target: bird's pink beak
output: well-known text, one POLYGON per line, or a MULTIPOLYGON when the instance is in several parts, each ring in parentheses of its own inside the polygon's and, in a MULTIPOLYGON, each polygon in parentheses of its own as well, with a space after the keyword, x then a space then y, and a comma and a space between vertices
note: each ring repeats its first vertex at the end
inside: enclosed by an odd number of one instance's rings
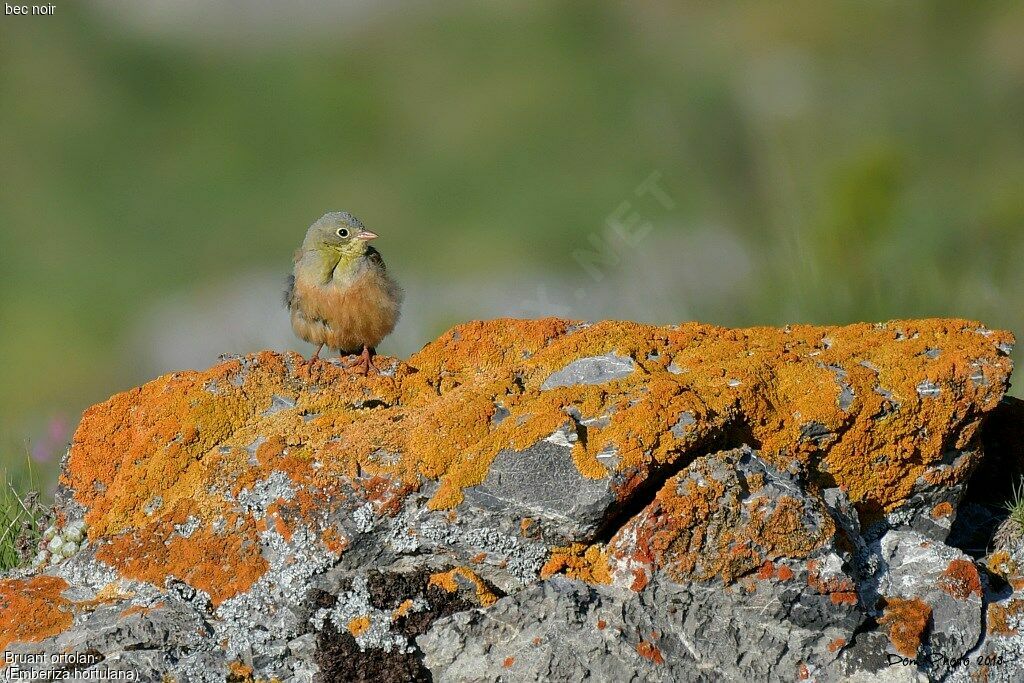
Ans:
POLYGON ((356 238, 362 240, 367 241, 372 240, 378 238, 377 234, 371 231, 365 229, 356 235, 356 238))

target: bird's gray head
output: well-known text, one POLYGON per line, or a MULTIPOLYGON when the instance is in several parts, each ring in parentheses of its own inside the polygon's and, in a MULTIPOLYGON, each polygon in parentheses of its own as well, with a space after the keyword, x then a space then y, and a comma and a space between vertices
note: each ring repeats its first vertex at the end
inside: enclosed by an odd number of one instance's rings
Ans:
POLYGON ((328 212, 310 226, 303 243, 303 250, 327 250, 340 252, 340 255, 349 257, 362 255, 366 251, 369 240, 377 238, 376 234, 366 229, 361 221, 348 212, 328 212))

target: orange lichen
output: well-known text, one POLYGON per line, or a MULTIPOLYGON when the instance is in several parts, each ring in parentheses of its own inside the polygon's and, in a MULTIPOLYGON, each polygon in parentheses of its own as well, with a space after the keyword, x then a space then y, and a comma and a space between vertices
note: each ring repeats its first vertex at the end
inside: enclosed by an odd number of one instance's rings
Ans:
POLYGON ((228 670, 227 683, 252 683, 254 680, 254 671, 252 667, 239 660, 234 660, 228 664, 228 670))
POLYGON ((370 627, 371 623, 369 617, 364 615, 351 619, 347 624, 347 629, 354 637, 358 637, 367 631, 370 627))
MULTIPOLYGON (((976 333, 980 324, 962 320, 930 320, 828 327, 726 329, 694 323, 661 328, 611 320, 582 327, 568 320, 471 322, 452 329, 403 363, 395 360, 393 376, 360 376, 324 362, 310 363, 296 355, 262 352, 230 360, 203 371, 173 373, 88 408, 75 435, 62 481, 85 508, 89 538, 123 575, 160 584, 171 574, 223 600, 247 589, 267 568, 260 555, 261 534, 276 534, 287 540, 302 526, 310 527, 330 552, 341 553, 346 542, 333 529, 318 528, 352 491, 373 503, 375 514, 392 516, 425 479, 439 482, 429 507, 452 510, 463 501, 463 489, 482 483, 499 451, 526 449, 564 427, 571 409, 585 416, 608 416, 607 425, 591 427, 570 452, 583 477, 604 478, 610 474, 596 455, 614 446, 619 497, 630 497, 650 474, 722 441, 733 428, 747 425, 765 460, 785 470, 795 460, 807 467, 812 482, 842 486, 863 514, 877 514, 900 506, 919 479, 958 484, 968 475, 978 456, 961 458, 955 467, 942 464, 945 444, 968 445, 983 414, 996 406, 1005 390, 1011 362, 998 348, 1014 339, 1006 332, 976 333), (638 368, 631 375, 605 384, 540 389, 545 379, 577 359, 612 353, 631 358, 638 368), (242 491, 252 491, 274 472, 286 475, 296 495, 258 516, 236 504, 242 491), (835 436, 821 442, 801 436, 811 422, 835 436), (174 531, 193 515, 201 528, 188 536, 174 531), (694 417, 682 436, 671 429, 683 412, 694 417), (939 391, 922 397, 917 386, 932 381, 939 391), (492 422, 499 401, 509 415, 499 423, 492 422), (982 372, 985 382, 969 381, 972 372, 982 372), (887 402, 900 403, 900 411, 886 410, 887 402)), ((801 557, 822 540, 799 534, 799 503, 792 501, 750 508, 753 522, 717 548, 702 549, 701 515, 712 503, 684 493, 689 502, 660 501, 676 520, 646 538, 652 557, 669 557, 680 575, 735 577, 780 557, 801 557), (676 533, 686 523, 696 530, 676 533)))
POLYGON ((982 586, 979 572, 972 562, 962 559, 957 559, 950 562, 949 566, 941 575, 938 581, 939 588, 957 599, 964 600, 973 594, 980 598, 982 594, 982 586))
POLYGON ((321 532, 321 541, 328 550, 330 552, 336 555, 340 555, 349 546, 349 541, 340 535, 335 527, 329 527, 321 532))
POLYGON ((515 657, 509 656, 504 659, 502 664, 503 668, 511 668, 515 662, 515 657))
POLYGON ((632 576, 632 580, 630 584, 630 589, 635 592, 640 592, 646 587, 649 582, 649 577, 646 571, 638 567, 633 569, 632 576))
POLYGON ((811 559, 808 563, 808 571, 807 582, 809 587, 821 595, 828 595, 833 605, 856 605, 858 601, 855 584, 848 577, 841 575, 827 578, 821 577, 817 561, 811 559))
POLYGON ((264 531, 268 523, 272 524, 275 531, 287 541, 291 540, 293 534, 293 530, 285 519, 290 516, 289 507, 284 500, 280 499, 270 504, 267 509, 265 520, 259 520, 257 522, 265 521, 264 531))
POLYGON ((522 518, 519 523, 520 531, 520 535, 525 537, 529 535, 529 531, 534 524, 534 521, 530 518, 522 518))
POLYGON ((788 581, 794 579, 794 573, 791 568, 785 565, 779 565, 777 572, 777 578, 781 581, 788 581))
POLYGON ((428 581, 428 585, 437 587, 449 593, 458 592, 459 586, 455 579, 456 571, 458 571, 453 569, 448 571, 431 574, 428 581))
POLYGON ((656 664, 664 664, 664 658, 659 648, 644 639, 635 647, 638 654, 656 664))
POLYGON ((488 607, 498 600, 497 596, 484 581, 471 570, 464 567, 457 567, 449 571, 432 574, 429 578, 428 585, 437 587, 449 593, 458 592, 460 586, 458 578, 462 577, 474 590, 477 601, 481 606, 488 607))
POLYGON ((948 517, 952 515, 954 511, 952 504, 947 501, 938 504, 933 507, 930 513, 933 519, 939 519, 948 517))
POLYGON ((149 612, 151 608, 138 605, 133 605, 121 611, 121 616, 122 618, 130 616, 136 614, 141 614, 145 615, 149 612))
POLYGON ((988 605, 986 621, 988 633, 992 635, 1011 636, 1020 633, 1017 628, 1010 626, 1010 619, 1019 620, 1024 613, 1024 600, 1015 598, 1008 601, 1004 604, 994 603, 988 605))
POLYGON ((200 528, 187 539, 173 535, 158 528, 145 528, 135 533, 117 536, 97 548, 97 558, 115 567, 126 577, 162 585, 165 576, 172 576, 208 593, 214 606, 247 589, 263 574, 268 565, 260 553, 260 545, 253 534, 244 530, 221 534, 200 528))
POLYGON ((607 622, 603 619, 598 619, 597 624, 596 623, 598 630, 603 630, 607 627, 607 622))
POLYGON ((831 601, 835 604, 857 605, 857 597, 856 592, 851 590, 852 591, 836 592, 832 593, 830 596, 831 601))
POLYGON ((597 458, 597 452, 592 448, 588 448, 578 441, 571 450, 571 457, 577 469, 583 477, 590 479, 603 479, 609 476, 610 472, 597 458))
POLYGON ((987 633, 990 635, 1011 636, 1016 634, 1017 630, 1009 626, 1008 614, 1006 608, 999 604, 989 604, 987 610, 986 622, 987 626, 987 633))
POLYGON ((30 579, 16 579, 0 580, 0 653, 10 644, 16 642, 37 642, 61 632, 70 626, 73 620, 73 604, 61 596, 61 592, 69 586, 63 579, 41 575, 30 579))
POLYGON ((396 621, 406 615, 416 605, 412 599, 405 599, 392 613, 391 620, 396 621))
POLYGON ((727 584, 754 571, 774 572, 773 559, 806 557, 834 535, 835 527, 819 502, 802 502, 789 496, 744 496, 740 486, 728 486, 715 475, 716 459, 706 458, 695 461, 685 472, 671 479, 657 494, 654 501, 615 535, 609 544, 607 552, 623 580, 631 580, 635 591, 645 586, 649 569, 662 567, 677 581, 709 579, 717 575, 727 584), (805 528, 804 521, 809 518, 807 505, 817 506, 817 518, 822 520, 820 528, 805 528))
POLYGON ((883 615, 879 620, 879 624, 886 627, 889 639, 896 651, 905 657, 912 658, 916 657, 931 615, 931 607, 919 598, 908 599, 894 598, 888 598, 883 615))
POLYGON ((608 561, 604 548, 599 545, 587 546, 583 544, 574 544, 570 546, 554 548, 549 559, 540 572, 541 578, 545 579, 563 571, 570 578, 597 584, 607 584, 611 583, 608 561))
POLYGON ((1016 562, 1013 559, 1009 552, 1005 550, 999 550, 985 558, 986 568, 994 574, 1001 577, 1011 583, 1020 578, 1019 576, 1020 572, 1016 562))
POLYGON ((830 652, 834 653, 843 648, 848 643, 845 639, 840 637, 833 640, 829 643, 827 647, 830 652))

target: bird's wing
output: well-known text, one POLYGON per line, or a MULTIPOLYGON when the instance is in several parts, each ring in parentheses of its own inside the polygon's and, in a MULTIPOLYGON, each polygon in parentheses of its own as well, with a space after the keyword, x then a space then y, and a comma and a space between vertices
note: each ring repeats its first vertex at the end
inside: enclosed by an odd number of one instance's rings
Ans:
POLYGON ((295 275, 288 275, 286 281, 286 288, 284 292, 284 304, 290 309, 292 308, 294 300, 295 280, 295 275))
POLYGON ((386 271, 386 267, 380 252, 374 247, 370 246, 367 249, 365 256, 373 265, 382 271, 386 271))
POLYGON ((386 266, 380 253, 374 247, 369 247, 364 257, 368 260, 379 276, 379 279, 386 289, 388 296, 396 308, 400 306, 405 294, 402 289, 394 279, 386 271, 386 266))

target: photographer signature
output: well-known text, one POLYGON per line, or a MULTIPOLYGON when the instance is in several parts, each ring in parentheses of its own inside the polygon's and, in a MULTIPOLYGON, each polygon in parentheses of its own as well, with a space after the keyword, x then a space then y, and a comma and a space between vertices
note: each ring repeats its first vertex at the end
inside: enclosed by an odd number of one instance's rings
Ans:
POLYGON ((887 666, 909 666, 931 668, 940 668, 950 670, 961 668, 967 668, 972 665, 980 667, 997 667, 1017 661, 1021 658, 1022 651, 1014 646, 1010 651, 973 655, 966 655, 954 658, 937 652, 919 654, 916 658, 909 658, 895 653, 887 653, 887 666))

